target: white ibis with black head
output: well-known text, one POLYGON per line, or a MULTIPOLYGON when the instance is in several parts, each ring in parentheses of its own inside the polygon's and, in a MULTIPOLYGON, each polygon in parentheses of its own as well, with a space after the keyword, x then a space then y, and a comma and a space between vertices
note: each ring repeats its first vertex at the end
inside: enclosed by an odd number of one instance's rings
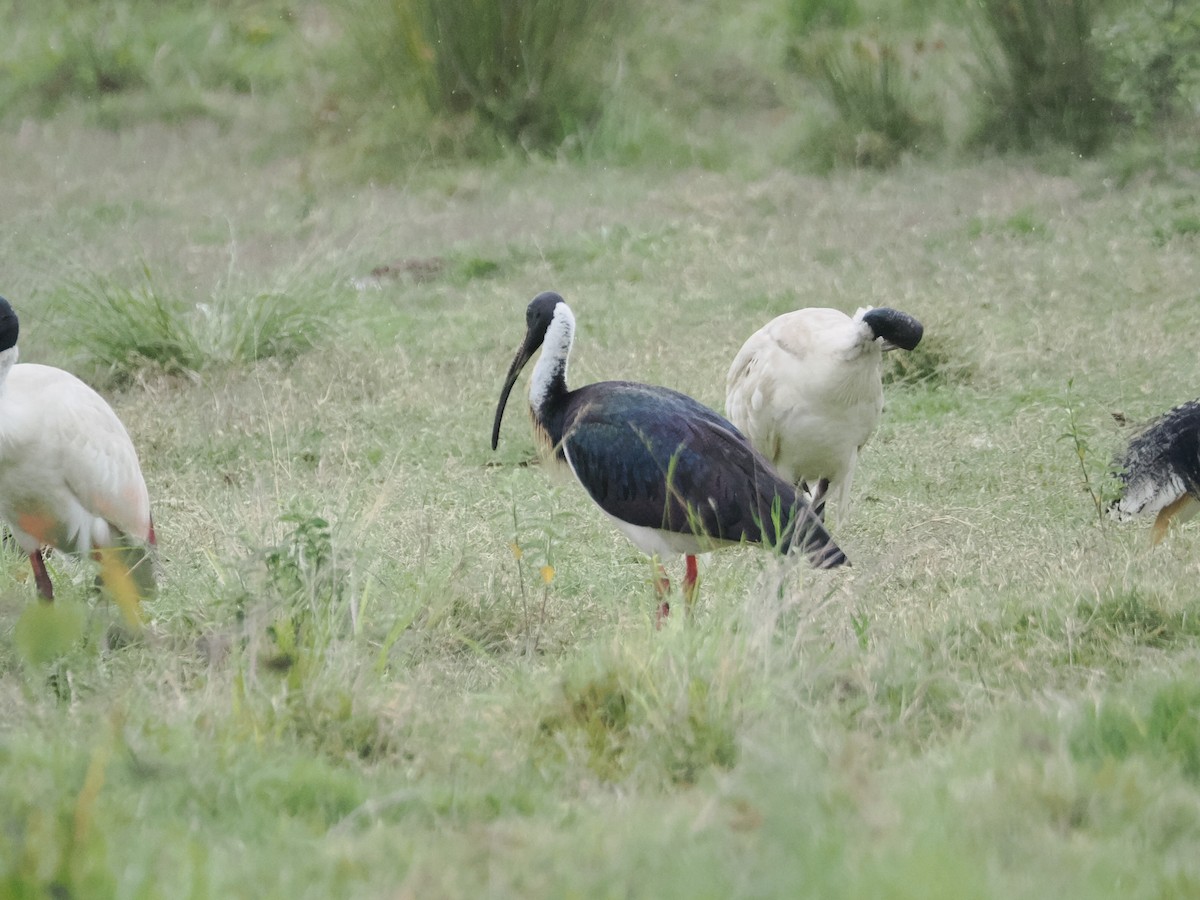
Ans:
POLYGON ((47 548, 93 556, 99 564, 101 581, 130 624, 140 623, 139 603, 154 591, 155 579, 147 548, 155 543, 148 493, 133 444, 115 412, 95 391, 65 370, 37 364, 17 364, 19 321, 9 302, 0 297, 0 513, 31 563, 39 596, 52 601, 53 589, 41 552, 47 548))
POLYGON ((827 499, 833 499, 840 525, 847 521, 851 487, 859 453, 878 424, 883 408, 881 361, 884 350, 916 348, 924 328, 913 316, 890 308, 859 309, 853 317, 832 308, 807 308, 780 315, 747 339, 733 361, 726 379, 726 414, 774 465, 779 473, 809 495, 817 514, 823 519, 827 499))
MULTIPOLYGON (((804 500, 726 419, 693 399, 668 388, 623 381, 598 382, 570 391, 566 383, 567 365, 575 330, 575 316, 560 295, 549 291, 536 296, 526 309, 527 332, 505 378, 494 420, 491 447, 497 448, 503 412, 515 381, 532 354, 543 348, 530 380, 529 401, 535 435, 544 454, 567 464, 594 502, 639 549, 652 556, 686 556, 685 595, 690 604, 696 594, 696 554, 744 542, 767 544, 786 554, 793 546, 801 548, 817 568, 832 568, 849 562, 804 500)), ((670 609, 664 601, 659 618, 670 609)))
POLYGON ((1121 522, 1139 515, 1155 516, 1151 540, 1155 545, 1164 538, 1172 522, 1183 523, 1200 511, 1200 399, 1175 406, 1132 439, 1123 457, 1117 461, 1118 474, 1122 484, 1121 496, 1110 507, 1109 514, 1121 522))

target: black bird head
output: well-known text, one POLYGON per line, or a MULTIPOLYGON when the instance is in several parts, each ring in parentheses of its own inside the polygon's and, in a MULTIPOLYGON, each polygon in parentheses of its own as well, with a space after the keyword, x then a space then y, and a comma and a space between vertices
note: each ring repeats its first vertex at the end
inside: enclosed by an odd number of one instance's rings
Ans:
POLYGON ((923 326, 917 319, 901 311, 886 307, 869 309, 862 317, 862 321, 869 326, 877 338, 883 338, 885 350, 896 349, 913 350, 919 343, 923 335, 923 326))
POLYGON ((7 300, 0 296, 0 352, 10 349, 17 344, 19 332, 19 324, 15 312, 7 300))
POLYGON ((523 341, 516 353, 505 379, 495 415, 492 436, 492 450, 497 448, 502 418, 509 396, 517 378, 525 365, 543 343, 557 308, 561 305, 565 306, 565 302, 559 294, 552 292, 542 292, 531 301, 526 311, 527 330, 523 341))

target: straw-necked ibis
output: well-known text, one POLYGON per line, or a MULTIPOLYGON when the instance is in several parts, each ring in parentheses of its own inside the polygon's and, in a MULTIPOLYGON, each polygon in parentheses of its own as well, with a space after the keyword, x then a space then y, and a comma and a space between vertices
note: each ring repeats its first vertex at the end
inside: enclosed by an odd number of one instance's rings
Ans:
POLYGON ((45 548, 90 555, 99 563, 101 581, 130 624, 139 623, 139 603, 155 589, 155 579, 147 547, 155 543, 148 493, 133 444, 115 412, 94 390, 65 370, 37 364, 17 364, 19 321, 9 302, 0 297, 0 515, 8 524, 17 543, 29 557, 40 597, 53 600, 53 589, 42 554, 45 548))
POLYGON ((859 453, 877 425, 883 409, 881 362, 883 350, 916 348, 924 328, 914 317, 890 308, 859 309, 853 317, 832 308, 805 308, 781 315, 766 324, 747 340, 733 360, 726 379, 726 412, 730 419, 773 464, 780 475, 808 494, 816 512, 823 519, 826 502, 832 498, 841 525, 847 520, 851 486, 859 453))
POLYGON ((1137 515, 1155 516, 1151 541, 1156 544, 1164 538, 1172 522, 1183 523, 1200 511, 1200 399, 1174 407, 1133 438, 1122 459, 1117 460, 1118 475, 1123 485, 1121 495, 1110 507, 1110 515, 1120 521, 1126 521, 1137 515))
MULTIPOLYGON (((690 397, 668 388, 623 381, 597 382, 570 391, 567 386, 567 365, 575 331, 574 313, 557 293, 545 292, 533 299, 526 311, 527 331, 505 378, 494 420, 491 447, 497 447, 504 408, 516 379, 536 350, 543 348, 530 380, 529 401, 534 431, 541 450, 549 458, 566 463, 591 498, 635 546, 652 557, 685 555, 684 595, 690 604, 696 593, 696 554, 744 542, 767 544, 786 554, 793 546, 801 548, 816 567, 831 568, 848 563, 846 557, 793 486, 776 475, 768 462, 729 421, 690 397)), ((659 617, 670 610, 664 601, 659 617)), ((657 583, 665 593, 665 578, 657 583)))

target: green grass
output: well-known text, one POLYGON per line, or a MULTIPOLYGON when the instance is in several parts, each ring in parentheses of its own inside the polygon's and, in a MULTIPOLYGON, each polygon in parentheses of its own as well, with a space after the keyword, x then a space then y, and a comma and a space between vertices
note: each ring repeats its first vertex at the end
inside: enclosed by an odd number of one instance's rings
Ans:
MULTIPOLYGON (((36 605, 27 561, 8 546, 0 554, 0 896, 153 897, 1136 897, 1190 896, 1199 890, 1197 527, 1190 524, 1152 551, 1146 529, 1098 521, 1092 495, 1133 426, 1192 396, 1198 263, 1193 145, 1181 135, 1080 159, 1062 152, 970 163, 903 159, 895 169, 811 177, 770 162, 788 139, 771 95, 742 106, 723 89, 763 84, 744 49, 764 18, 720 20, 695 40, 713 53, 639 61, 647 78, 678 67, 691 132, 663 137, 685 159, 734 159, 726 166, 594 159, 405 164, 403 177, 370 186, 345 181, 263 125, 280 115, 270 101, 242 97, 228 120, 98 127, 91 111, 69 106, 0 143, 3 293, 22 316, 22 360, 64 365, 98 383, 133 435, 149 482, 161 548, 161 589, 141 639, 121 634, 117 611, 91 598, 91 569, 57 555, 49 562, 62 602, 52 616, 36 605), (572 382, 628 378, 670 385, 720 408, 726 369, 742 340, 772 316, 803 305, 895 305, 925 322, 919 353, 890 356, 884 422, 861 456, 851 521, 836 534, 855 564, 847 571, 783 570, 752 548, 705 557, 696 614, 655 631, 652 569, 571 483, 539 468, 525 417, 509 413, 497 453, 487 445, 494 406, 531 297, 543 288, 562 291, 580 320, 572 382), (259 312, 266 297, 301 318, 303 341, 277 345, 259 312), (173 367, 158 350, 164 334, 196 356, 173 367)), ((677 35, 704 24, 704 9, 689 9, 677 35)))

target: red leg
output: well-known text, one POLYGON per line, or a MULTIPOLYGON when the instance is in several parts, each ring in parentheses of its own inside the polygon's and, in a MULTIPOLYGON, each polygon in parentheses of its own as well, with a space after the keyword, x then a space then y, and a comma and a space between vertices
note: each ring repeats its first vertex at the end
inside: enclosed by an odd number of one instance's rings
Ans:
POLYGON ((53 601, 53 588, 44 563, 40 548, 29 555, 39 595, 47 601, 53 601))
POLYGON ((698 591, 698 574, 697 561, 695 555, 687 555, 685 562, 685 575, 682 587, 686 603, 686 607, 689 613, 698 591))

